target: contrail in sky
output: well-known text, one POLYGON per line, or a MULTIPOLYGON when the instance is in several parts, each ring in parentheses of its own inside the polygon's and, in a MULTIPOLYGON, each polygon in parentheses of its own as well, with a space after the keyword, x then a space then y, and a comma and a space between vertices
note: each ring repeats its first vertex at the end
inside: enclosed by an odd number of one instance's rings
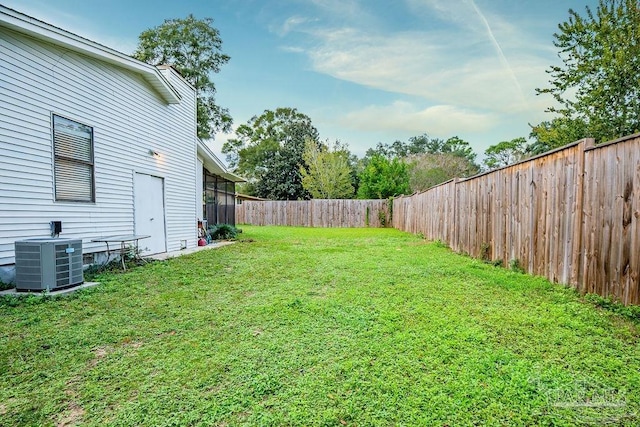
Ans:
POLYGON ((477 6, 474 0, 469 0, 469 2, 485 25, 487 32, 496 50, 503 65, 509 73, 513 82, 518 90, 522 102, 526 104, 526 101, 521 87, 514 72, 506 58, 502 50, 502 49, 494 35, 492 30, 485 16, 477 6))

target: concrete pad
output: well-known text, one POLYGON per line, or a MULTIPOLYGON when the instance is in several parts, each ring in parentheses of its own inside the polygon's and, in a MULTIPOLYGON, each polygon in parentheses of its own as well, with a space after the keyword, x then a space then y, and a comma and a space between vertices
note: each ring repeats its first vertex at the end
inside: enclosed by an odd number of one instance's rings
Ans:
POLYGON ((204 246, 199 246, 182 250, 163 253, 147 256, 143 255, 143 258, 147 258, 161 261, 201 251, 211 249, 215 249, 236 243, 237 242, 231 241, 222 241, 218 242, 214 242, 208 245, 204 246))
POLYGON ((50 291, 36 291, 18 292, 15 288, 2 291, 0 291, 0 296, 8 296, 6 295, 22 297, 31 295, 38 296, 48 296, 52 297, 70 294, 78 290, 83 289, 90 288, 96 286, 100 284, 99 282, 85 282, 79 285, 63 289, 50 291))

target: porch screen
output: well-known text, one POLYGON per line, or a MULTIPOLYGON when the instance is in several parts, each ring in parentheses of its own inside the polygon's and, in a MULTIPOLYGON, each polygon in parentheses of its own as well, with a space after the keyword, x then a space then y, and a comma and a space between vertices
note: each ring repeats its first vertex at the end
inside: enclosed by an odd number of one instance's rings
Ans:
POLYGON ((66 201, 91 202, 95 201, 94 177, 93 140, 93 131, 91 127, 76 122, 59 116, 53 115, 53 124, 54 166, 54 175, 55 197, 56 201, 66 201))
POLYGON ((204 218, 208 221, 208 225, 225 224, 235 225, 235 183, 227 180, 221 177, 210 173, 205 169, 203 174, 205 203, 204 208, 204 218))

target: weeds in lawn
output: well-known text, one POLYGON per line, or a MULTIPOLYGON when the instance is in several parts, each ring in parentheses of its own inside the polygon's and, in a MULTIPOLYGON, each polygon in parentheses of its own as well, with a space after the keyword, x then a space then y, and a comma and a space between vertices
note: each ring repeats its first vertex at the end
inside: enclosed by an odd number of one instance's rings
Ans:
POLYGON ((526 272, 519 259, 515 258, 511 259, 509 263, 509 267, 511 271, 523 274, 526 273, 526 272))
POLYGON ((584 299, 596 306, 618 314, 626 318, 640 323, 640 306, 626 306, 610 297, 602 297, 596 294, 585 294, 584 299))
POLYGON ((439 248, 449 249, 449 245, 445 242, 439 239, 438 239, 433 242, 434 246, 438 247, 439 248))
POLYGON ((490 245, 486 242, 481 244, 480 253, 480 259, 485 262, 487 262, 487 263, 491 261, 490 250, 490 245))
POLYGON ((383 228, 387 226, 387 215, 383 210, 379 210, 378 213, 378 219, 381 227, 383 227, 383 228))

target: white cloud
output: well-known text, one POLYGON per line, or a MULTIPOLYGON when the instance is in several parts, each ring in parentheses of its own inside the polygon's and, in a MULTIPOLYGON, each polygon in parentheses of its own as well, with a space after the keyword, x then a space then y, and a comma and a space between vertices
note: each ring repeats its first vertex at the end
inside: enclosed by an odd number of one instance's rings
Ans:
POLYGON ((494 114, 477 112, 466 110, 450 105, 439 105, 421 109, 408 102, 397 101, 392 104, 383 106, 371 105, 359 110, 348 113, 340 121, 343 126, 365 131, 383 131, 392 130, 419 134, 428 130, 430 134, 441 136, 448 136, 458 133, 472 133, 489 131, 497 122, 497 118, 494 114))
POLYGON ((305 50, 315 70, 343 80, 391 92, 419 96, 434 103, 454 104, 474 108, 492 108, 504 112, 529 109, 534 96, 534 88, 541 83, 539 77, 544 76, 545 62, 524 53, 512 58, 510 69, 506 69, 501 62, 490 54, 477 54, 483 50, 491 50, 491 46, 462 45, 459 39, 448 39, 444 33, 432 34, 412 32, 381 36, 367 34, 351 29, 344 29, 319 36, 323 41, 320 47, 305 50), (513 77, 515 73, 520 84, 515 84, 513 77))
POLYGON ((313 22, 317 21, 317 20, 295 15, 287 18, 283 24, 277 27, 271 26, 271 31, 272 31, 281 36, 284 36, 295 30, 301 26, 313 22))

